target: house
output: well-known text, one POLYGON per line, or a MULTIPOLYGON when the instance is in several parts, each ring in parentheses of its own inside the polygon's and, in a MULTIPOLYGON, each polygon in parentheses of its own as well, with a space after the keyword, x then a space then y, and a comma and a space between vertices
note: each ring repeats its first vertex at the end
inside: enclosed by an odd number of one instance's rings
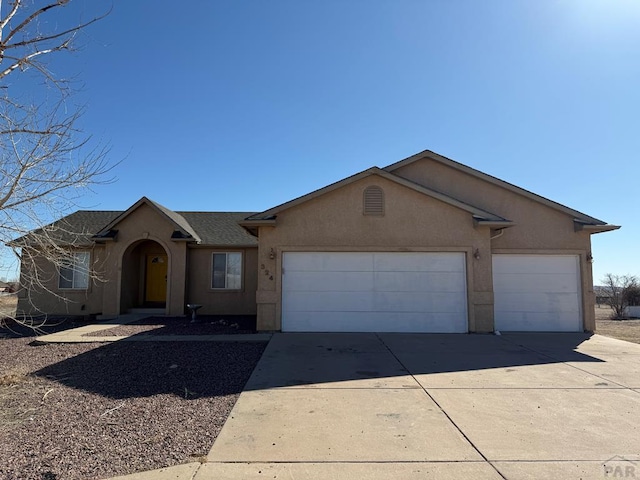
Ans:
POLYGON ((116 315, 138 307, 157 307, 169 315, 184 315, 187 303, 202 304, 201 314, 256 314, 258 330, 281 331, 490 332, 495 331, 593 331, 595 327, 590 235, 619 228, 427 150, 382 169, 377 166, 261 213, 174 212, 144 197, 124 212, 79 211, 61 220, 69 231, 84 231, 59 240, 74 249, 74 265, 51 271, 49 288, 72 302, 67 304, 49 293, 32 293, 30 303, 23 297, 17 307, 29 313, 32 303, 45 312, 116 315), (90 265, 101 274, 103 281, 91 282, 85 273, 90 265))

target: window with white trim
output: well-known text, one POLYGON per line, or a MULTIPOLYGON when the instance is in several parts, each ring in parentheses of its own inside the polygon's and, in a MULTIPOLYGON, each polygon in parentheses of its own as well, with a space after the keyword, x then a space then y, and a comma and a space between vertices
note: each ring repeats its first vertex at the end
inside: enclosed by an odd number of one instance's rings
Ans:
POLYGON ((220 253, 213 253, 212 258, 212 288, 217 289, 240 290, 242 285, 242 252, 222 252, 220 253))
POLYGON ((59 288, 64 289, 87 289, 89 285, 89 272, 90 252, 73 252, 63 263, 59 269, 59 288))

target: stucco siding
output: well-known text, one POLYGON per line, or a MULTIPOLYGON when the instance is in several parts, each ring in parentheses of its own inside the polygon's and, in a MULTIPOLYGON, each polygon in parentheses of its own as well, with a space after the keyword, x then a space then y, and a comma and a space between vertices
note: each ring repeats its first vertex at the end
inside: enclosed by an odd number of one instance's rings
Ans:
POLYGON ((492 242, 492 248, 531 249, 585 249, 590 247, 589 233, 576 234, 572 216, 489 182, 430 159, 422 159, 393 171, 394 174, 438 191, 444 192, 459 200, 469 203, 515 222, 516 226, 505 230, 503 235, 492 242))
POLYGON ((258 248, 239 249, 235 248, 213 248, 196 247, 188 249, 189 261, 187 303, 204 305, 199 311, 200 314, 256 315, 256 303, 255 294, 257 287, 258 263, 257 265, 258 248), (221 290, 212 288, 212 255, 216 252, 242 252, 242 288, 238 290, 221 290))
POLYGON ((277 217, 277 227, 260 227, 259 263, 276 273, 273 277, 258 275, 258 327, 265 330, 279 330, 281 326, 281 297, 282 253, 288 251, 457 251, 465 253, 469 299, 470 330, 487 331, 493 327, 486 319, 487 297, 481 293, 491 293, 491 267, 489 229, 485 227, 475 228, 471 215, 467 212, 376 175, 372 175, 279 213, 277 217), (363 191, 372 184, 384 189, 385 205, 385 216, 363 216, 363 191), (484 313, 476 318, 475 312, 476 298, 484 313), (269 258, 272 248, 276 258, 269 258), (473 257, 477 248, 479 259, 473 257))
POLYGON ((133 292, 130 282, 138 282, 137 278, 130 278, 133 273, 129 270, 133 264, 128 257, 124 263, 125 253, 131 252, 138 242, 152 241, 161 246, 168 256, 167 291, 166 313, 170 315, 181 315, 185 313, 186 306, 185 297, 187 249, 185 242, 176 242, 171 240, 171 236, 175 228, 168 219, 146 204, 142 205, 122 219, 115 227, 119 232, 116 241, 107 243, 106 248, 108 257, 106 274, 108 279, 104 291, 103 314, 108 315, 117 315, 124 312, 131 304, 133 292))
POLYGON ((97 314, 102 311, 103 289, 106 279, 102 268, 105 256, 104 248, 100 247, 89 248, 76 250, 90 252, 90 261, 95 274, 89 281, 89 288, 76 290, 59 288, 59 272, 55 265, 42 257, 38 257, 36 264, 40 286, 26 279, 34 278, 29 270, 30 266, 28 262, 21 262, 21 288, 18 295, 17 315, 37 315, 41 314, 56 315, 86 315, 97 314))

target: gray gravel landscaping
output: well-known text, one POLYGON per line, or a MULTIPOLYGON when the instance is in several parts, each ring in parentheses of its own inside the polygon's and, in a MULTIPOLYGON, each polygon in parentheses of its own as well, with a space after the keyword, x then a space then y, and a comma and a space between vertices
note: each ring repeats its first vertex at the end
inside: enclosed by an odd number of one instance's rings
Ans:
POLYGON ((96 479, 179 464, 200 459, 207 454, 262 353, 266 343, 169 342, 66 344, 31 345, 33 338, 0 338, 0 478, 28 480, 96 479))
POLYGON ((97 336, 163 335, 208 335, 256 333, 255 326, 255 316, 198 316, 197 321, 192 323, 190 317, 148 317, 137 321, 84 335, 88 337, 97 336))

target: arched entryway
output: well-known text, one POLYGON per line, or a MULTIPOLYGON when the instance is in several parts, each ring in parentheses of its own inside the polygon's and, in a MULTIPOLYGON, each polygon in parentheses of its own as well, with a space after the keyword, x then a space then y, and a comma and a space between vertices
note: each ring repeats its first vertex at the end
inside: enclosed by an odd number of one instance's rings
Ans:
POLYGON ((121 294, 121 311, 125 312, 133 308, 166 308, 167 302, 167 282, 169 271, 169 257, 165 249, 158 242, 151 240, 143 240, 129 246, 125 252, 122 259, 121 294))

